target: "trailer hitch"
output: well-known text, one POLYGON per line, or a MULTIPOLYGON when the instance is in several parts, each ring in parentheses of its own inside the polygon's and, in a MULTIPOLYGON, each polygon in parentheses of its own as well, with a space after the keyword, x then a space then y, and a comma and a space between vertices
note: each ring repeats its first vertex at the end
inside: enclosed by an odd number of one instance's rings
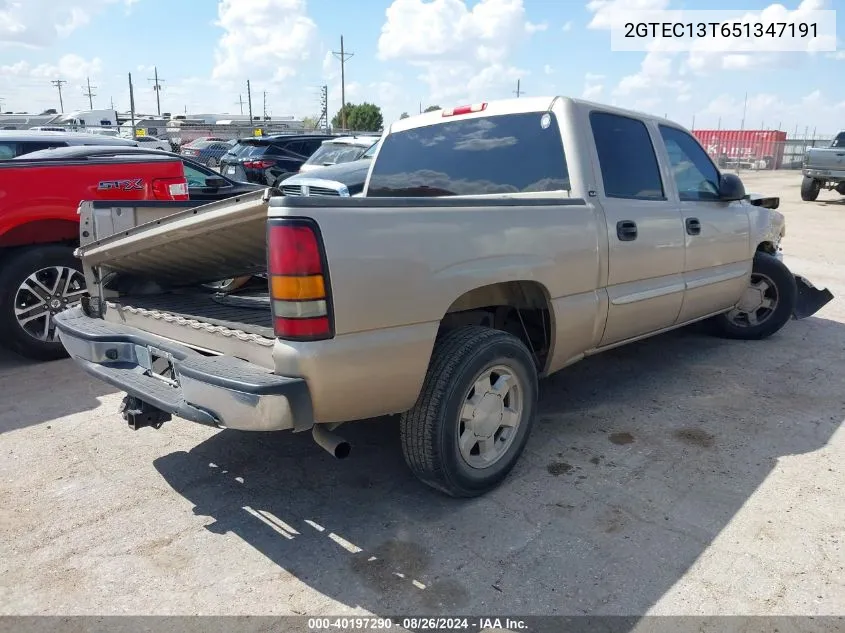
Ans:
POLYGON ((136 430, 146 427, 152 427, 159 430, 163 423, 171 419, 171 414, 161 410, 131 395, 126 395, 122 400, 119 410, 131 429, 136 430))

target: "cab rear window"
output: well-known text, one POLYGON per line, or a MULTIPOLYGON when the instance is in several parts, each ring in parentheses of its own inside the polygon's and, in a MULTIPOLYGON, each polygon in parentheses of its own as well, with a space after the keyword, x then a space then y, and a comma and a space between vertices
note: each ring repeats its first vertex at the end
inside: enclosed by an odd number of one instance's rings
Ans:
POLYGON ((555 115, 549 112, 531 112, 466 119, 446 120, 442 123, 390 134, 385 138, 373 167, 367 195, 371 197, 402 196, 412 197, 524 193, 567 190, 571 188, 559 127, 555 115))

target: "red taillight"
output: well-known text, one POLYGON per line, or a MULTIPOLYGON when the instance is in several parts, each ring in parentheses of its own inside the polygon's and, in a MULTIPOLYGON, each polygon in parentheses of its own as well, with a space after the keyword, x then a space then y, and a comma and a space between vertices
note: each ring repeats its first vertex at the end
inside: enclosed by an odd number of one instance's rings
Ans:
POLYGON ((487 102, 477 104, 460 106, 450 109, 445 109, 441 112, 443 117, 466 114, 484 111, 487 106, 487 102))
POLYGON ((269 273, 283 275, 313 275, 322 273, 322 265, 319 246, 314 232, 310 227, 301 225, 271 225, 269 240, 269 273))
POLYGON ((333 335, 329 309, 328 286, 325 274, 321 244, 314 225, 309 222, 297 221, 284 221, 277 224, 270 224, 268 230, 268 261, 269 285, 273 308, 275 335, 280 338, 296 340, 313 340, 329 338, 333 335))
POLYGON ((275 165, 277 161, 266 159, 261 159, 263 160, 246 161, 243 163, 245 168, 256 169, 266 169, 275 165))
POLYGON ((177 201, 189 199, 189 192, 187 182, 185 178, 165 178, 154 180, 152 184, 152 191, 154 199, 159 200, 173 200, 177 201))

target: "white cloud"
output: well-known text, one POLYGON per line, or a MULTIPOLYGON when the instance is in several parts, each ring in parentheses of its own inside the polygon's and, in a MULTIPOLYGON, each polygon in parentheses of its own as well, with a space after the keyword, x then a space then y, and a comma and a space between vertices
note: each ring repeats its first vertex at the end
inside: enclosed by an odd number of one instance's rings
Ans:
POLYGON ((225 31, 219 40, 215 54, 216 63, 212 75, 216 79, 242 79, 251 78, 279 82, 296 75, 298 66, 312 55, 316 48, 317 25, 307 14, 305 0, 219 0, 217 25, 225 31))
POLYGON ((474 99, 480 97, 490 98, 492 91, 502 91, 529 73, 511 65, 508 58, 533 32, 546 29, 545 25, 534 25, 527 21, 522 0, 481 0, 470 9, 464 0, 395 0, 386 11, 386 21, 382 28, 378 44, 378 58, 384 61, 404 60, 421 69, 420 79, 428 85, 430 101, 438 101, 459 98, 474 99))
POLYGON ((0 66, 0 94, 5 99, 4 111, 9 110, 19 111, 25 109, 32 111, 59 107, 58 90, 50 83, 59 77, 67 83, 62 84, 64 106, 66 110, 87 107, 87 100, 82 97, 83 87, 89 77, 95 87, 102 71, 102 61, 98 58, 86 59, 74 54, 67 54, 58 59, 55 63, 30 64, 27 60, 0 66))
POLYGON ((573 25, 572 21, 568 21, 563 25, 562 29, 565 33, 571 30, 573 25))
POLYGON ((585 76, 585 85, 582 94, 582 98, 589 100, 597 100, 602 96, 604 89, 604 84, 605 76, 599 74, 587 73, 585 76))
POLYGON ((829 53, 828 57, 832 59, 839 60, 845 60, 845 49, 841 50, 837 50, 836 52, 830 53, 829 53))
POLYGON ((636 17, 636 12, 662 10, 669 6, 669 0, 590 0, 585 7, 594 14, 587 28, 596 29, 610 29, 614 22, 625 20, 627 16, 636 17))
POLYGON ((109 6, 122 2, 128 7, 137 0, 4 0, 0 2, 0 46, 20 46, 32 48, 43 48, 51 45, 57 40, 88 24, 94 15, 101 12, 109 6))
POLYGON ((837 102, 827 97, 822 90, 815 90, 797 99, 790 100, 773 93, 763 93, 749 94, 746 101, 744 95, 721 94, 714 98, 702 109, 698 111, 699 127, 720 125, 722 129, 738 129, 743 124, 745 129, 778 128, 793 134, 797 127, 799 136, 803 135, 806 129, 810 134, 815 127, 818 134, 833 134, 841 127, 841 119, 845 112, 845 102, 837 102), (745 111, 745 123, 741 121, 745 111))
POLYGON ((549 75, 553 74, 554 73, 554 69, 551 65, 548 64, 544 65, 543 70, 544 74, 549 75))

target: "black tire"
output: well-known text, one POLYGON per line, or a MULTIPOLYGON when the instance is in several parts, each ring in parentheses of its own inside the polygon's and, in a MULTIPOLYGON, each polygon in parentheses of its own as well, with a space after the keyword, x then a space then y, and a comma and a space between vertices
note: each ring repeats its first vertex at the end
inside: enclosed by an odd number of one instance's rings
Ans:
MULTIPOLYGON (((743 324, 738 317, 731 318, 733 311, 717 316, 713 320, 719 334, 727 338, 745 340, 757 340, 769 337, 780 330, 791 319, 797 298, 797 286, 794 276, 784 264, 773 256, 759 251, 754 258, 751 281, 759 280, 770 281, 775 290, 777 299, 774 309, 767 313, 763 313, 765 317, 757 325, 743 324)), ((767 291, 767 297, 772 295, 767 291)))
POLYGON ((525 446, 535 417, 537 397, 537 371, 531 353, 519 339, 508 333, 483 327, 471 326, 456 329, 444 335, 436 342, 420 395, 414 407, 400 416, 400 435, 405 461, 416 476, 424 483, 453 497, 474 497, 489 491, 502 482, 516 463, 525 446), (457 436, 461 427, 460 413, 477 377, 485 371, 502 364, 516 377, 521 389, 521 418, 499 459, 486 468, 472 467, 462 456, 457 436))
POLYGON ((815 201, 820 193, 821 187, 821 181, 808 176, 804 176, 801 186, 801 197, 803 201, 815 201))
MULTIPOLYGON (((26 297, 18 294, 18 290, 27 278, 40 270, 52 267, 61 267, 75 271, 74 282, 84 284, 81 263, 73 254, 73 249, 66 246, 50 244, 23 249, 12 253, 4 260, 0 273, 0 342, 13 351, 23 356, 37 360, 54 360, 68 356, 64 348, 57 338, 53 341, 39 340, 25 330, 16 317, 15 301, 26 297)), ((46 316, 49 332, 53 331, 52 316, 46 316)), ((32 327, 45 321, 30 322, 32 327)), ((68 306, 60 301, 61 305, 58 311, 68 306)), ((74 294, 73 300, 78 301, 78 294, 74 294)))
POLYGON ((835 189, 838 194, 845 196, 845 181, 840 181, 837 185, 835 189))

